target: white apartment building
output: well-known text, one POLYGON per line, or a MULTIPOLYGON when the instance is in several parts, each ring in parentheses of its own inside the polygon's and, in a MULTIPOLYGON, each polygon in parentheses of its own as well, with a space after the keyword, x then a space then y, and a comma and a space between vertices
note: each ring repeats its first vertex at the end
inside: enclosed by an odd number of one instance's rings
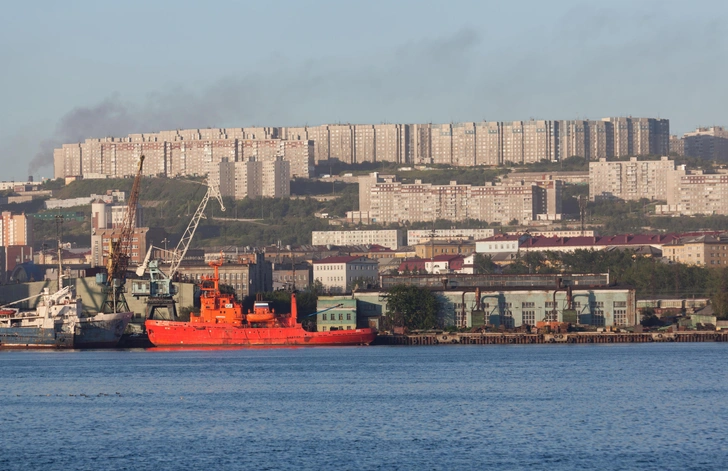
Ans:
POLYGON ((479 228, 475 229, 437 229, 433 231, 424 229, 420 230, 407 230, 407 246, 413 246, 423 241, 438 240, 471 239, 477 240, 494 236, 496 230, 489 228, 479 228))
POLYGON ((477 240, 475 252, 488 255, 518 253, 520 241, 526 238, 522 235, 508 235, 501 234, 482 240, 477 240))
POLYGON ((589 162, 589 184, 590 200, 615 198, 627 201, 635 201, 645 198, 651 200, 667 200, 671 181, 678 175, 685 172, 684 167, 675 168, 675 163, 667 157, 663 157, 658 161, 639 161, 634 156, 628 161, 608 161, 601 159, 597 162, 589 162))
POLYGON ((364 257, 350 256, 335 256, 313 262, 313 274, 314 280, 321 282, 325 290, 334 293, 340 293, 351 292, 355 285, 361 285, 366 283, 375 284, 378 278, 378 261, 364 257))
POLYGON ((378 245, 395 250, 404 245, 404 239, 402 231, 397 228, 392 230, 363 230, 341 231, 312 231, 312 245, 333 245, 337 246, 358 245, 378 245))

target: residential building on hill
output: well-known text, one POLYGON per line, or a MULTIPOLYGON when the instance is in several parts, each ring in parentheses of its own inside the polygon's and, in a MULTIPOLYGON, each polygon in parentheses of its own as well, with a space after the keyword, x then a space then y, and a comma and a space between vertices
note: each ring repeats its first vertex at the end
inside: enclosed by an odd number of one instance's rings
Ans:
POLYGON ((633 156, 629 161, 608 161, 604 159, 589 164, 589 194, 591 202, 598 199, 619 199, 627 201, 635 201, 645 198, 651 200, 661 200, 666 201, 674 186, 675 179, 686 173, 684 166, 675 167, 675 163, 666 156, 656 161, 639 161, 633 156))
MULTIPOLYGON (((467 122, 443 124, 326 124, 315 126, 191 129, 129 135, 124 137, 91 138, 79 143, 65 143, 53 152, 55 178, 100 178, 133 176, 136 171, 136 164, 140 155, 146 155, 144 175, 155 176, 206 175, 225 158, 232 162, 243 161, 252 156, 261 161, 278 155, 290 163, 292 177, 310 177, 312 165, 335 159, 344 163, 385 162, 420 164, 444 164, 458 166, 521 164, 544 160, 555 161, 576 155, 590 160, 638 155, 666 155, 669 151, 669 121, 665 119, 621 117, 598 120, 547 120, 467 122)), ((700 149, 709 148, 701 143, 700 149)))
POLYGON ((446 240, 469 239, 476 240, 491 237, 495 234, 495 229, 489 228, 465 229, 455 229, 437 229, 433 230, 423 229, 413 229, 407 230, 407 245, 412 246, 424 242, 428 242, 433 239, 440 241, 446 240))
POLYGON ((694 157, 706 160, 724 161, 728 160, 728 130, 720 126, 698 128, 694 132, 685 133, 683 137, 684 145, 684 155, 690 157, 694 157))
POLYGON ((403 231, 396 229, 390 230, 359 230, 337 231, 312 231, 312 245, 334 245, 338 246, 347 245, 380 245, 395 250, 402 246, 406 245, 403 231))
POLYGON ((667 195, 667 205, 656 205, 655 210, 657 214, 667 214, 693 216, 698 215, 728 215, 728 174, 706 174, 699 170, 690 171, 686 174, 682 173, 673 175, 670 190, 667 195))
POLYGON ((34 241, 33 234, 33 218, 24 213, 18 214, 14 214, 9 211, 3 211, 0 215, 0 246, 32 246, 34 241))
POLYGON ((378 223, 385 223, 445 220, 460 221, 471 219, 508 224, 515 220, 522 224, 527 224, 543 215, 545 219, 560 219, 562 182, 558 181, 550 181, 543 185, 519 182, 514 184, 487 184, 483 186, 461 185, 454 181, 447 185, 424 184, 420 179, 411 184, 404 184, 391 177, 380 177, 376 172, 360 178, 359 191, 359 208, 362 213, 366 212, 370 221, 378 223))

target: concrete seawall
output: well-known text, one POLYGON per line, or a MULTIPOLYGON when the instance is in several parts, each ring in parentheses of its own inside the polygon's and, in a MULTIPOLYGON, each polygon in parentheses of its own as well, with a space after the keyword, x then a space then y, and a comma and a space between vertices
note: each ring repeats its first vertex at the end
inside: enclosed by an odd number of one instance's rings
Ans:
POLYGON ((580 344, 591 343, 638 343, 661 342, 728 342, 728 332, 704 331, 684 331, 680 332, 621 333, 611 333, 581 332, 557 334, 496 333, 441 333, 398 335, 380 334, 375 340, 374 345, 434 345, 475 344, 479 345, 500 344, 555 344, 576 343, 580 344))

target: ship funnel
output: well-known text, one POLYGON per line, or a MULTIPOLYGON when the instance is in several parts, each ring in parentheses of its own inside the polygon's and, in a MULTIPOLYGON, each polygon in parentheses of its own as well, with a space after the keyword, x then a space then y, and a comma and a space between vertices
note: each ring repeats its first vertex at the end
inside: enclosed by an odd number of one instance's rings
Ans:
POLYGON ((291 322, 293 323, 297 322, 297 306, 296 297, 295 293, 291 293, 291 322))

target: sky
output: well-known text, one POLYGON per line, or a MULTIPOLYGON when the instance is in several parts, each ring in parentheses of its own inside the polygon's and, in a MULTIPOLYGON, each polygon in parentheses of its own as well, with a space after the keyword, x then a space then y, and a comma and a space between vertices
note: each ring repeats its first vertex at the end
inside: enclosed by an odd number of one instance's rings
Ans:
POLYGON ((52 177, 52 148, 79 140, 181 128, 317 125, 327 123, 439 123, 488 120, 499 121, 535 119, 599 119, 610 115, 670 118, 671 133, 680 135, 699 126, 727 125, 728 3, 722 0, 645 0, 457 1, 403 0, 299 1, 125 1, 81 0, 20 2, 6 0, 0 20, 0 167, 0 180, 52 177))

